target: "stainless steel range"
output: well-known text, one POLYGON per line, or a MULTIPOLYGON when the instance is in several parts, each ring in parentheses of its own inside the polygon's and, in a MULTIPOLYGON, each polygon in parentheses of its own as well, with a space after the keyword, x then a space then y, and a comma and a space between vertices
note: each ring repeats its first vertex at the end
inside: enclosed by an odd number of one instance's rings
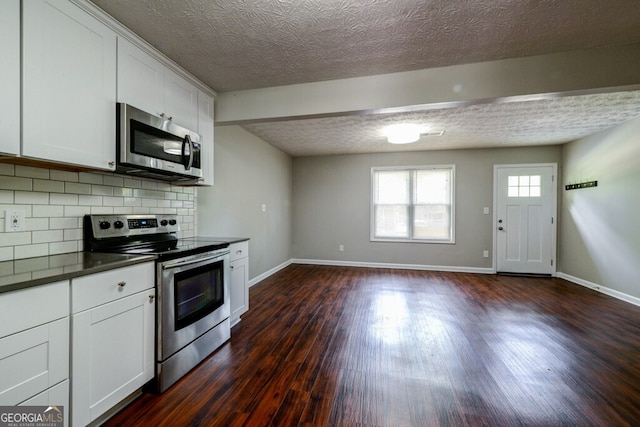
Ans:
POLYGON ((190 239, 178 239, 179 226, 176 216, 168 215, 87 215, 84 219, 84 251, 136 254, 153 254, 157 256, 156 267, 156 289, 157 295, 156 318, 156 375, 158 392, 164 391, 230 338, 230 315, 229 282, 230 272, 228 243, 208 240, 190 239))

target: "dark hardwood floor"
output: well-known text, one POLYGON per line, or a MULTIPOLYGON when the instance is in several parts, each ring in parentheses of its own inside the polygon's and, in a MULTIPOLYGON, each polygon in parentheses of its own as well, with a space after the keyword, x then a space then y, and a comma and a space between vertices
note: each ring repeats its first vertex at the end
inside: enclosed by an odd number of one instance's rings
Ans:
POLYGON ((232 331, 232 339, 163 395, 145 394, 109 421, 108 426, 587 426, 640 426, 640 308, 559 279, 530 278, 401 270, 292 265, 251 288, 251 309, 232 331))

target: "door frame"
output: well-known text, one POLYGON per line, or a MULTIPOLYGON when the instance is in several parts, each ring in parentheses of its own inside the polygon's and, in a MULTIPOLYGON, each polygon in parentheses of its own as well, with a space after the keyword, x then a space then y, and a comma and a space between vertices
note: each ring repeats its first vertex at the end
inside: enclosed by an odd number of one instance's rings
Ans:
POLYGON ((498 228, 497 224, 498 196, 498 169, 503 168, 516 168, 539 167, 552 167, 552 195, 551 199, 553 204, 551 208, 553 221, 552 223, 551 250, 551 259, 552 261, 551 276, 555 277, 557 273, 557 247, 558 213, 558 187, 559 183, 558 172, 558 163, 524 163, 522 164, 494 164, 493 181, 493 216, 492 225, 493 229, 492 236, 492 270, 495 275, 497 272, 497 238, 498 228))

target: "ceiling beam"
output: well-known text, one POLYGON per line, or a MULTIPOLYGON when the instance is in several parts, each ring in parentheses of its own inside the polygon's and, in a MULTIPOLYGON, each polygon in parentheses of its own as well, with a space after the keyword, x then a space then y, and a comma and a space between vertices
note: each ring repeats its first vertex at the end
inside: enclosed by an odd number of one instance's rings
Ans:
POLYGON ((460 106, 465 104, 528 99, 540 99, 571 94, 583 94, 634 89, 640 88, 640 43, 621 46, 542 55, 371 76, 248 90, 219 93, 216 99, 216 124, 220 125, 309 118, 339 115, 391 112, 460 106))

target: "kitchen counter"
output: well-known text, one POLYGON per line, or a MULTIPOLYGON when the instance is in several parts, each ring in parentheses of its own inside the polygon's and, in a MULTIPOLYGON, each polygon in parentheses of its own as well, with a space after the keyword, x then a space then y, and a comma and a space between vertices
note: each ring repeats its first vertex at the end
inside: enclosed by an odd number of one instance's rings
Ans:
POLYGON ((154 255, 133 255, 85 252, 63 254, 23 259, 17 260, 0 262, 0 293, 12 291, 62 280, 70 279, 103 271, 154 260, 154 255))

